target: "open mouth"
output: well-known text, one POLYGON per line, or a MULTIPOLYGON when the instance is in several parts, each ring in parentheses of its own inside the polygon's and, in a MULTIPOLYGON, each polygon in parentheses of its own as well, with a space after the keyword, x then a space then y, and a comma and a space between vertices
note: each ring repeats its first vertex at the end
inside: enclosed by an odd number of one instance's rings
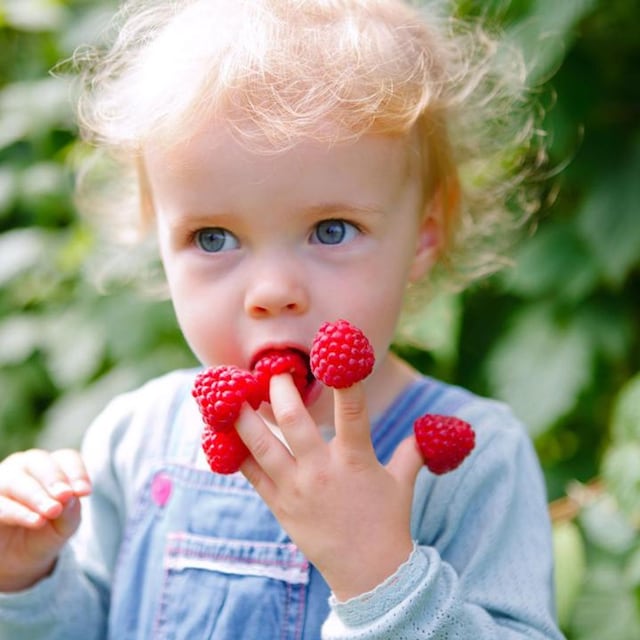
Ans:
POLYGON ((251 366, 251 370, 261 382, 268 389, 270 379, 275 375, 290 374, 300 394, 304 398, 315 380, 310 367, 309 355, 300 349, 288 347, 283 349, 271 348, 263 351, 256 355, 251 366))

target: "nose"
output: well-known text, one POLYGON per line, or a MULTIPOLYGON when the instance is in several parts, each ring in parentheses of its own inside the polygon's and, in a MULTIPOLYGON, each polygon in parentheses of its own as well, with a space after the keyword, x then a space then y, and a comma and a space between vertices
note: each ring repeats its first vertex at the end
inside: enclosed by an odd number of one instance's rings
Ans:
POLYGON ((304 276, 298 265, 283 261, 271 260, 268 265, 263 261, 253 270, 245 295, 245 312, 252 317, 257 318, 276 316, 282 314, 302 314, 308 309, 309 303, 308 290, 304 276))

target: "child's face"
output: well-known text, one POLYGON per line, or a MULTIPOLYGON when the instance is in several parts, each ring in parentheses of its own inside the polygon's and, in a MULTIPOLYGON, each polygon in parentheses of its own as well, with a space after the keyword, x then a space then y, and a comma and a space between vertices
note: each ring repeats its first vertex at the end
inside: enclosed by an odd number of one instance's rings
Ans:
POLYGON ((430 265, 433 249, 432 224, 425 221, 417 163, 406 140, 370 136, 353 143, 327 147, 304 141, 290 150, 271 155, 257 155, 245 149, 226 132, 214 126, 175 150, 149 149, 144 158, 156 215, 161 253, 177 317, 189 345, 205 365, 234 364, 249 370, 259 352, 272 347, 293 347, 308 351, 320 323, 345 318, 362 329, 374 345, 377 363, 368 388, 385 387, 385 370, 393 369, 388 353, 408 280, 419 278, 430 265))

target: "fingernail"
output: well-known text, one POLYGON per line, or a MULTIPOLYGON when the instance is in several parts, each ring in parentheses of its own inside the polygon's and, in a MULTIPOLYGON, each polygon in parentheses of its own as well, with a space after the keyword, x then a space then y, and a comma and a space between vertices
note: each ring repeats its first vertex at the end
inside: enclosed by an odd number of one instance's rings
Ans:
POLYGON ((34 512, 29 512, 25 517, 28 523, 34 524, 39 523, 42 518, 42 516, 34 512))
POLYGON ((73 491, 79 494, 85 494, 91 492, 91 485, 87 481, 83 480, 73 480, 72 485, 73 491))
POLYGON ((60 496, 64 494, 72 491, 71 487, 66 483, 59 480, 50 486, 50 493, 56 496, 60 496))
POLYGON ((50 499, 43 499, 38 502, 38 507, 41 513, 46 514, 58 508, 60 503, 54 500, 50 499))

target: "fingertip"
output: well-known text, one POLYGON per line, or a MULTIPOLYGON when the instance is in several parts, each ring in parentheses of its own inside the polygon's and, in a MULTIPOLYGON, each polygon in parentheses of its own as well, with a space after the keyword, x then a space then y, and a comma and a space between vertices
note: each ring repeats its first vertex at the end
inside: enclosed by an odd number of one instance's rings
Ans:
POLYGON ((74 491, 69 483, 61 481, 56 481, 47 487, 47 490, 50 496, 57 501, 63 501, 68 500, 69 496, 73 495, 74 491))
POLYGON ((62 513, 64 509, 64 504, 58 500, 52 501, 47 501, 47 503, 39 507, 40 515, 49 520, 55 519, 59 517, 62 513))
POLYGON ((92 490, 92 485, 88 480, 82 479, 77 479, 71 482, 71 487, 76 497, 84 497, 91 494, 92 490))
POLYGON ((48 519, 42 515, 34 511, 30 511, 30 512, 24 515, 24 523, 25 527, 32 529, 39 529, 46 523, 48 519))
POLYGON ((414 436, 409 436, 399 444, 387 466, 388 470, 394 475, 407 482, 414 483, 417 476, 424 464, 422 457, 415 441, 414 436))
POLYGON ((55 518, 51 520, 54 527, 60 535, 66 538, 70 537, 77 529, 80 519, 80 501, 78 497, 72 496, 63 506, 61 513, 55 518))
POLYGON ((269 385, 269 395, 272 405, 281 403, 283 401, 289 402, 292 400, 300 399, 300 396, 291 375, 287 373, 282 373, 271 377, 269 385))

